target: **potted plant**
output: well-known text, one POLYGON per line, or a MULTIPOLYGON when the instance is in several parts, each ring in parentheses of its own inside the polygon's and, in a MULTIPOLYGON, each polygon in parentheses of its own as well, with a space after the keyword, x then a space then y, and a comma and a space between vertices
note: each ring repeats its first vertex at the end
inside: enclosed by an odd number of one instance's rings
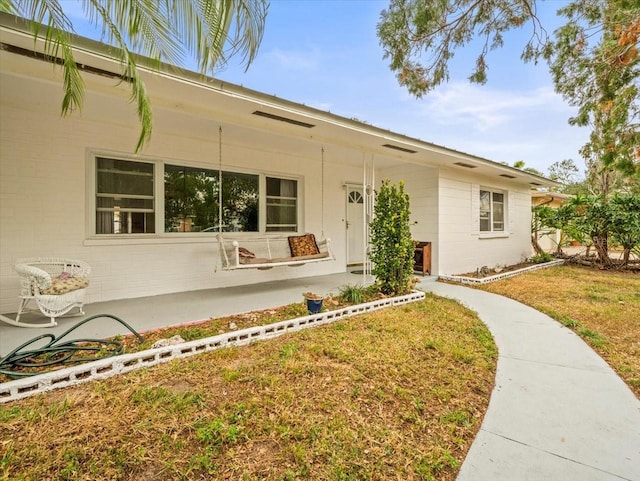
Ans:
POLYGON ((322 309, 323 305, 323 300, 324 300, 323 296, 310 292, 305 292, 303 295, 306 302, 307 308, 310 314, 315 314, 319 313, 322 309))

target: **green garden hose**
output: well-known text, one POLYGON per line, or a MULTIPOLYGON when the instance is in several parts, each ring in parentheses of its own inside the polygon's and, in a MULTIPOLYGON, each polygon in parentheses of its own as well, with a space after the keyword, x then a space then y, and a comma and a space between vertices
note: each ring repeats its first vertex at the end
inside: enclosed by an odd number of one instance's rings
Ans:
POLYGON ((46 334, 40 335, 20 345, 6 356, 0 359, 0 373, 14 379, 31 376, 50 371, 64 364, 77 364, 114 356, 121 354, 124 347, 121 341, 114 339, 90 339, 90 338, 71 340, 61 342, 67 335, 84 324, 99 318, 110 318, 120 323, 136 336, 141 344, 144 338, 128 324, 118 317, 108 314, 98 314, 84 319, 57 337, 52 334, 46 334), (46 338, 50 341, 40 348, 32 349, 24 349, 33 344, 46 338))

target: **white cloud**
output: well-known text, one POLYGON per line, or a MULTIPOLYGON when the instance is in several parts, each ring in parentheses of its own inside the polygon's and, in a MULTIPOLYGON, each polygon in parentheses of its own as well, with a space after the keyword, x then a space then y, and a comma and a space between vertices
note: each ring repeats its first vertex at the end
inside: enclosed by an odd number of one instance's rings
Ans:
POLYGON ((309 100, 311 101, 303 102, 307 105, 314 108, 319 110, 331 112, 334 106, 333 103, 323 101, 309 100))
POLYGON ((465 83, 452 83, 444 86, 426 96, 420 107, 422 115, 427 116, 435 123, 442 125, 465 125, 479 132, 485 132, 500 126, 508 126, 519 119, 530 118, 541 113, 566 109, 560 97, 555 93, 551 87, 541 87, 531 91, 501 90, 465 83))
POLYGON ((574 111, 548 86, 541 86, 529 91, 452 83, 421 99, 416 99, 403 92, 397 94, 402 100, 402 108, 388 108, 375 113, 383 126, 423 140, 496 161, 512 164, 515 160, 524 160, 527 166, 536 168, 544 172, 551 163, 571 157, 580 163, 578 149, 586 141, 588 129, 569 126, 567 121, 574 111))
POLYGON ((276 48, 266 53, 263 58, 268 61, 274 63, 279 67, 287 70, 300 71, 312 71, 317 70, 320 64, 319 53, 316 49, 309 51, 286 51, 276 48))

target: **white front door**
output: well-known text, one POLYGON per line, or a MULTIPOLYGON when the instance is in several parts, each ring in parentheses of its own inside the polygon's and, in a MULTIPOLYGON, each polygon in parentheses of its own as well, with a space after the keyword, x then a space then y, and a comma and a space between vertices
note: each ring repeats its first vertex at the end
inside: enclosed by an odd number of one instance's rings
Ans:
POLYGON ((361 186, 357 186, 347 185, 346 194, 346 221, 347 243, 347 265, 360 264, 364 262, 364 204, 363 191, 361 186))

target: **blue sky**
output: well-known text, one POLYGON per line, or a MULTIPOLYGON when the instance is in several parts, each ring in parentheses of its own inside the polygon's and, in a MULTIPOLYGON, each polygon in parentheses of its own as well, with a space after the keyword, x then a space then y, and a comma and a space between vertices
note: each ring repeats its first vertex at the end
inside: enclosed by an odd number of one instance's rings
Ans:
MULTIPOLYGON (((450 67, 450 81, 418 100, 399 86, 389 67, 375 33, 380 11, 388 6, 388 1, 368 0, 272 0, 259 55, 246 73, 238 61, 233 61, 214 75, 220 79, 350 118, 355 118, 376 126, 497 161, 511 164, 519 159, 545 173, 553 162, 572 157, 582 170, 583 163, 578 152, 588 137, 588 130, 569 126, 566 120, 576 112, 555 93, 546 64, 524 64, 520 59, 520 52, 531 34, 528 26, 505 36, 505 47, 489 55, 488 83, 480 86, 467 81, 480 46, 474 45, 457 53, 450 67)), ((565 1, 539 2, 539 14, 551 33, 558 23, 554 13, 565 1)), ((77 32, 83 36, 89 33, 77 23, 77 32)), ((70 14, 77 9, 67 6, 70 14)))

